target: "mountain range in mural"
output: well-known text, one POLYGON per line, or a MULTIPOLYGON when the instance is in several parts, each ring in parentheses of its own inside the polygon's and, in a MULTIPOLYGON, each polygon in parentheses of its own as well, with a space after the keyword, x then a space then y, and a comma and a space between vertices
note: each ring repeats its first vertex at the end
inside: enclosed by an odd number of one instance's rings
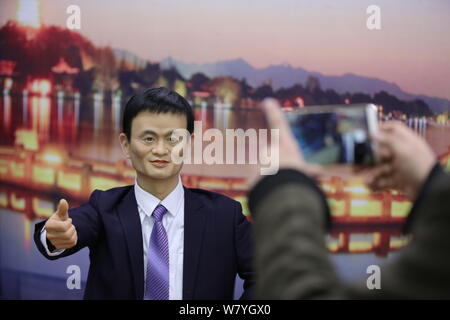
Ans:
POLYGON ((310 75, 318 78, 323 89, 332 89, 341 94, 348 92, 352 93, 359 92, 371 95, 383 91, 393 95, 402 100, 408 100, 421 99, 429 105, 433 112, 438 113, 445 111, 450 111, 450 101, 443 98, 407 93, 394 83, 379 79, 361 76, 350 73, 338 76, 333 76, 325 75, 319 72, 309 71, 302 68, 295 68, 288 64, 274 65, 263 68, 255 68, 246 61, 240 58, 231 60, 202 64, 182 62, 169 57, 160 62, 160 66, 163 68, 175 67, 182 76, 189 79, 193 74, 200 72, 211 78, 219 76, 231 76, 237 79, 245 78, 251 86, 256 87, 264 83, 270 83, 274 89, 278 89, 282 87, 289 87, 297 83, 305 83, 310 75))

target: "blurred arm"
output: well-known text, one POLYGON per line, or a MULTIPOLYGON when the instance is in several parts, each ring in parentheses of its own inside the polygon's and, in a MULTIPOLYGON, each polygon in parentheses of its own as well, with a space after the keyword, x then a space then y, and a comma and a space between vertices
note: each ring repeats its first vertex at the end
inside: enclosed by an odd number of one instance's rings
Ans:
POLYGON ((374 298, 450 298, 450 255, 450 238, 447 234, 450 227, 450 177, 441 170, 437 169, 432 171, 411 211, 415 218, 410 220, 410 229, 413 239, 410 244, 401 250, 395 260, 381 267, 381 290, 369 290, 366 285, 366 279, 351 286, 346 286, 340 281, 332 264, 325 243, 326 225, 328 208, 323 194, 310 178, 299 172, 292 170, 281 170, 277 175, 263 178, 250 193, 249 205, 252 213, 255 217, 255 245, 256 293, 258 299, 334 299, 349 298, 353 299, 374 298))

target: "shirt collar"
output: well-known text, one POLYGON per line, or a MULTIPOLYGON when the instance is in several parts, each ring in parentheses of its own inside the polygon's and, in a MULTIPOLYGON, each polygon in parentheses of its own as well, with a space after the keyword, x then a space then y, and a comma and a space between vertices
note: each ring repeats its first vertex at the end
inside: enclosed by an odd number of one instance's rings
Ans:
POLYGON ((181 181, 181 177, 180 177, 177 185, 162 201, 150 193, 141 188, 137 182, 137 180, 135 180, 134 190, 137 203, 139 207, 146 215, 150 217, 157 206, 161 204, 167 209, 168 213, 175 217, 177 214, 184 198, 184 191, 183 186, 181 181))

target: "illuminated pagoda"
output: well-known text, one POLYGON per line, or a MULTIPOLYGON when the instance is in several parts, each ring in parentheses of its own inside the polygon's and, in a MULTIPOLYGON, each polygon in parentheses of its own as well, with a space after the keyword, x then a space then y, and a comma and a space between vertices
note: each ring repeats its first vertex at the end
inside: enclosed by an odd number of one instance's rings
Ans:
POLYGON ((73 92, 73 83, 75 76, 79 73, 79 69, 71 66, 67 63, 63 57, 60 57, 59 62, 54 66, 51 69, 54 74, 54 78, 55 88, 61 90, 65 92, 73 92))

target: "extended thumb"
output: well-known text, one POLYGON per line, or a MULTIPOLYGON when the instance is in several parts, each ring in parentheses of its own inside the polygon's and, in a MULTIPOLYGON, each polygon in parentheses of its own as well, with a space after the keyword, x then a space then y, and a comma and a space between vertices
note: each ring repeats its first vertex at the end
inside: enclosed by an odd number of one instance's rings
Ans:
POLYGON ((67 202, 65 199, 61 199, 58 205, 57 212, 56 212, 58 217, 62 220, 67 220, 68 218, 68 209, 69 207, 67 202))

